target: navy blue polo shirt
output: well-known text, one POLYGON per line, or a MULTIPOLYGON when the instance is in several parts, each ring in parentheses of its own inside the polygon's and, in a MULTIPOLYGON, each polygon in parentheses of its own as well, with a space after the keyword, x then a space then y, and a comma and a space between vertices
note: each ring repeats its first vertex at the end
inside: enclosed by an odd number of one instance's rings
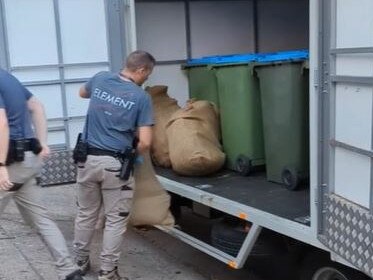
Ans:
POLYGON ((34 135, 31 124, 31 118, 30 113, 28 109, 27 102, 32 96, 31 92, 26 89, 15 77, 4 70, 0 68, 0 108, 5 109, 7 117, 10 130, 10 139, 16 140, 17 139, 31 138, 35 136, 34 135))

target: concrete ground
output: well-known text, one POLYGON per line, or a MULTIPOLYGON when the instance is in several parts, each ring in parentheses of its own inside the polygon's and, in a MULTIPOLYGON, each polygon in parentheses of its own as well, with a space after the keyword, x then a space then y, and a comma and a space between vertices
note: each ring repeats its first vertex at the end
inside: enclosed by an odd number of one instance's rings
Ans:
MULTIPOLYGON (((251 269, 231 270, 224 264, 164 233, 157 230, 151 230, 146 232, 130 229, 126 234, 120 266, 120 273, 132 280, 227 280, 259 280, 260 278, 254 275, 251 269)), ((28 226, 21 218, 15 205, 11 202, 0 219, 0 280, 53 280, 57 278, 49 252, 35 231, 28 226)), ((73 236, 73 221, 76 209, 74 187, 73 185, 64 185, 45 188, 45 202, 65 236, 71 250, 73 236)), ((98 231, 93 242, 92 259, 92 271, 84 278, 88 280, 97 279, 97 272, 99 268, 99 261, 98 256, 100 249, 101 232, 98 231)))

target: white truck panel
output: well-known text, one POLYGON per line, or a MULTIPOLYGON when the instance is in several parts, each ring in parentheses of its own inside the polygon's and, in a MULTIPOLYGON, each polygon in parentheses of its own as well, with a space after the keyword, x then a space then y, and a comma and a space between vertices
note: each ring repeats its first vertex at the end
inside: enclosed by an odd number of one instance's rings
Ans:
MULTIPOLYGON (((333 109, 331 119, 334 123, 331 127, 331 136, 335 135, 335 140, 366 151, 372 150, 373 90, 372 86, 355 83, 338 82, 334 88, 334 97, 335 103, 331 105, 333 109)), ((373 18, 372 14, 373 0, 363 0, 358 2, 351 0, 344 0, 335 2, 335 23, 332 22, 331 29, 332 34, 331 43, 331 49, 373 47, 373 18)), ((331 182, 334 193, 344 198, 367 208, 370 208, 371 182, 371 160, 368 156, 359 155, 353 152, 336 148, 334 154, 334 182, 331 182)), ((365 77, 373 77, 373 55, 368 53, 359 54, 335 54, 335 75, 340 76, 365 77)))
MULTIPOLYGON (((1 32, 2 40, 8 43, 5 50, 0 50, 9 62, 9 70, 26 85, 35 96, 43 102, 48 120, 49 137, 49 144, 72 148, 75 143, 76 135, 83 126, 88 102, 78 97, 78 90, 84 81, 100 71, 108 71, 112 65, 109 60, 118 57, 122 57, 122 54, 111 54, 109 59, 109 33, 107 28, 109 19, 107 15, 116 16, 113 3, 107 3, 103 0, 66 0, 62 1, 36 0, 3 0, 2 20, 5 24, 1 32)), ((115 37, 120 33, 113 33, 110 42, 115 43, 121 42, 115 37)), ((110 27, 120 23, 113 21, 110 27)))
POLYGON ((60 17, 61 31, 62 47, 64 63, 73 63, 96 62, 108 61, 108 53, 107 36, 104 0, 65 0, 63 1, 59 1, 60 17))
POLYGON ((336 75, 363 76, 373 76, 373 54, 356 54, 352 55, 344 54, 339 54, 336 63, 336 75))
POLYGON ((64 146, 66 142, 66 135, 64 131, 60 128, 64 126, 64 124, 63 120, 49 120, 48 123, 48 128, 52 130, 53 131, 49 131, 48 136, 48 145, 55 145, 64 146))
POLYGON ((103 66, 105 65, 101 66, 74 66, 66 67, 64 72, 66 80, 67 79, 71 79, 88 78, 92 77, 94 75, 99 72, 104 71, 109 71, 109 66, 103 66))
POLYGON ((55 118, 62 118, 63 116, 63 110, 61 92, 61 86, 59 85, 45 85, 41 86, 29 86, 28 88, 44 105, 46 113, 46 115, 48 119, 55 118))
POLYGON ((370 160, 368 157, 351 152, 340 148, 336 148, 335 155, 335 187, 334 192, 338 195, 367 208, 369 208, 370 198, 370 182, 371 180, 370 175, 371 165, 370 160))
POLYGON ((48 135, 48 145, 56 145, 60 146, 60 145, 64 146, 66 142, 66 135, 64 131, 60 130, 61 131, 57 131, 49 132, 48 135))
POLYGON ((373 8, 373 1, 369 0, 345 0, 341 1, 337 1, 336 8, 337 23, 336 34, 336 47, 341 48, 364 47, 369 47, 373 46, 373 38, 372 34, 373 26, 373 18, 372 14, 373 8))
POLYGON ((37 0, 30 1, 28 0, 4 0, 9 50, 10 66, 27 66, 53 64, 58 64, 56 36, 56 29, 53 11, 53 1, 37 0))
POLYGON ((363 149, 370 150, 372 143, 372 101, 373 103, 372 95, 373 91, 371 87, 363 86, 357 86, 349 84, 337 84, 336 89, 336 139, 343 142, 363 149))
POLYGON ((85 116, 86 113, 88 108, 89 100, 90 99, 84 99, 80 98, 79 93, 78 95, 79 90, 82 85, 83 84, 69 84, 67 85, 66 86, 66 97, 68 116, 70 117, 85 116))
POLYGON ((43 81, 58 80, 59 78, 59 70, 55 68, 51 67, 52 68, 34 69, 21 69, 13 70, 12 74, 17 77, 20 81, 24 83, 31 82, 43 81))

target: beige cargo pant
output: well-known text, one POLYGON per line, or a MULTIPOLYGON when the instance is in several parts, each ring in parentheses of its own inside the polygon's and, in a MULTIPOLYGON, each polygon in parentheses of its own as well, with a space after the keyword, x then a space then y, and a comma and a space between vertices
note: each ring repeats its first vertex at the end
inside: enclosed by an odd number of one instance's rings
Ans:
POLYGON ((23 186, 18 190, 14 192, 1 192, 0 197, 0 216, 10 199, 13 198, 24 220, 36 229, 40 234, 46 243, 55 262, 59 278, 64 279, 69 274, 77 269, 70 256, 64 237, 54 221, 51 218, 47 210, 43 205, 43 189, 37 185, 35 177, 39 174, 42 166, 41 160, 31 152, 25 152, 25 160, 22 162, 18 162, 8 166, 8 170, 10 177, 10 181, 16 183, 23 183, 23 186))
POLYGON ((113 269, 118 265, 121 252, 121 246, 123 239, 123 235, 126 230, 132 203, 134 185, 134 181, 132 175, 128 181, 123 181, 117 177, 121 165, 118 159, 110 156, 97 156, 89 155, 86 162, 83 166, 78 167, 77 188, 78 213, 75 223, 74 250, 79 261, 89 256, 90 252, 90 246, 95 229, 96 223, 98 219, 101 206, 104 208, 105 224, 103 235, 103 243, 100 257, 101 263, 101 269, 109 271, 113 269))

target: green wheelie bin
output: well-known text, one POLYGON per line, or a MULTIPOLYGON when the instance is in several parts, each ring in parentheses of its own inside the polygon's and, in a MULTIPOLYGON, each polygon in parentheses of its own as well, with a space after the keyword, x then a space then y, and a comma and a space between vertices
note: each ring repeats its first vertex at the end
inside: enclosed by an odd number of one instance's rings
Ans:
POLYGON ((194 98, 198 100, 206 100, 211 102, 215 104, 219 109, 219 103, 216 77, 213 69, 210 65, 215 61, 214 57, 207 57, 205 58, 197 59, 193 59, 189 60, 187 64, 183 65, 182 68, 187 71, 188 80, 189 84, 189 97, 194 98))
POLYGON ((309 96, 309 72, 307 64, 308 51, 295 51, 293 52, 285 52, 268 55, 263 55, 258 58, 258 65, 254 68, 259 78, 263 119, 266 167, 267 180, 284 184, 289 190, 294 190, 309 177, 309 118, 308 114, 309 96))
POLYGON ((220 102, 220 112, 222 139, 223 147, 227 160, 227 167, 238 172, 243 175, 249 175, 255 167, 264 165, 264 149, 262 125, 262 116, 258 81, 253 72, 256 55, 237 55, 225 60, 224 63, 216 64, 214 66, 217 79, 219 102, 220 102))

